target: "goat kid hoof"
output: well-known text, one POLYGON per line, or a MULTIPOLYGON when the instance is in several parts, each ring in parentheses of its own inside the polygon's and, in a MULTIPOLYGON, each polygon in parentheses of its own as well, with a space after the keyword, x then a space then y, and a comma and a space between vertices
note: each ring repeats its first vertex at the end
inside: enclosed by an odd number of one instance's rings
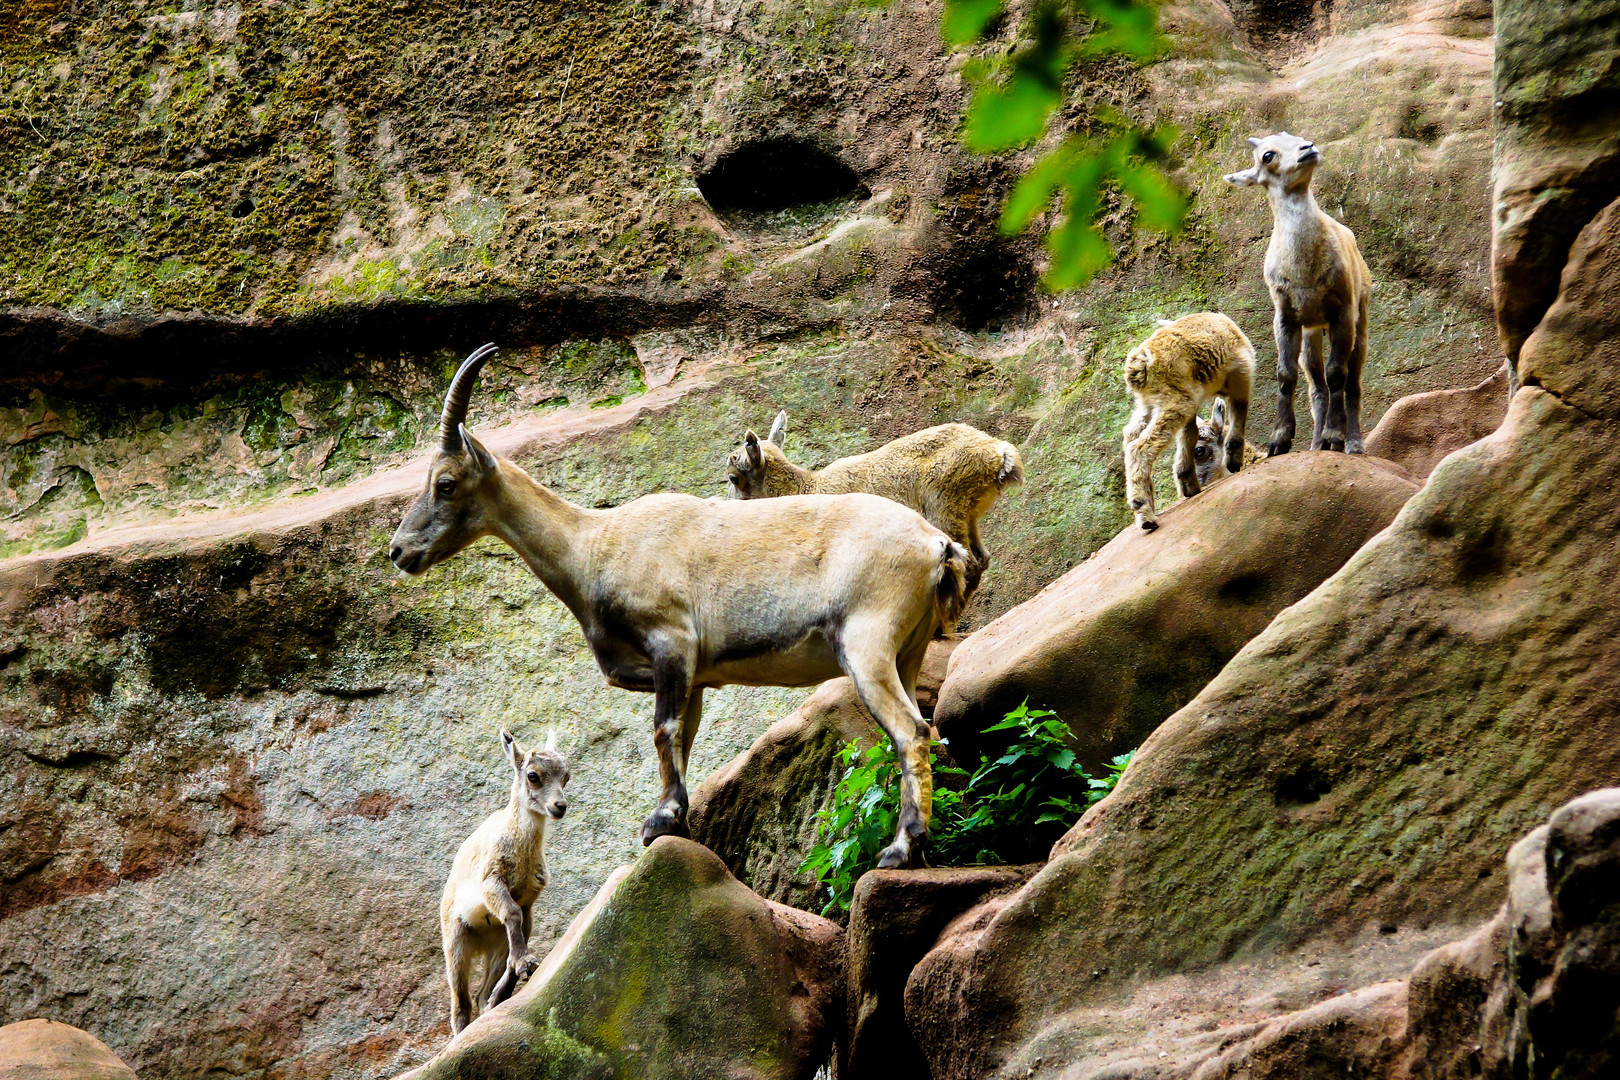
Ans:
POLYGON ((904 849, 897 844, 892 844, 881 853, 877 866, 878 869, 908 869, 913 865, 912 854, 910 850, 904 849))
POLYGON ((1345 452, 1349 454, 1358 455, 1365 453, 1364 442, 1360 439, 1351 439, 1346 442, 1345 447, 1345 452))
POLYGON ((1156 519, 1142 519, 1139 523, 1143 531, 1149 532, 1154 531, 1160 526, 1156 519))
POLYGON ((1291 441, 1273 442, 1268 446, 1268 457, 1275 457, 1284 455, 1290 452, 1291 448, 1291 441))

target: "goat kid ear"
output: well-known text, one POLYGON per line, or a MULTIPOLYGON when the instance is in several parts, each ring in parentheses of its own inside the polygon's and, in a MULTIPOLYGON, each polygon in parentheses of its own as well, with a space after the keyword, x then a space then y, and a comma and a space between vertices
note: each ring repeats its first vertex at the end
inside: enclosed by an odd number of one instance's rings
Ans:
POLYGON ((1227 174, 1223 178, 1228 183, 1241 187, 1252 186, 1259 182, 1258 167, 1227 174))
POLYGON ((556 731, 555 727, 551 727, 547 730, 543 748, 547 752, 555 752, 556 748, 556 731))
POLYGON ((515 768, 519 766, 519 751, 515 740, 509 731, 503 728, 500 733, 503 751, 515 768))
POLYGON ((1227 409, 1225 399, 1217 398, 1213 407, 1210 423, 1219 433, 1223 433, 1228 423, 1227 409))
POLYGON ((760 441, 757 435, 752 429, 748 429, 745 433, 743 442, 746 459, 751 470, 757 470, 763 466, 763 456, 760 446, 760 441))
POLYGON ((1258 149, 1262 141, 1259 137, 1248 137, 1246 141, 1250 147, 1258 149))
POLYGON ((471 433, 464 425, 459 425, 459 431, 464 447, 480 468, 488 472, 494 471, 496 467, 493 456, 471 433))
POLYGON ((787 419, 787 412, 783 410, 777 414, 767 437, 769 441, 781 448, 785 446, 785 426, 787 419))

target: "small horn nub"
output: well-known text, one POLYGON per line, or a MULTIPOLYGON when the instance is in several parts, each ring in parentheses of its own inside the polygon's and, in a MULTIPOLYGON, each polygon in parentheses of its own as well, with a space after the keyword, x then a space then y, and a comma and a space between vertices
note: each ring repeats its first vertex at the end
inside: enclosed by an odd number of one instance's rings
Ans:
POLYGON ((471 390, 485 362, 498 348, 492 343, 487 343, 471 354, 459 368, 448 389, 441 416, 441 446, 444 451, 453 453, 462 450, 462 442, 459 432, 460 425, 465 421, 471 390))

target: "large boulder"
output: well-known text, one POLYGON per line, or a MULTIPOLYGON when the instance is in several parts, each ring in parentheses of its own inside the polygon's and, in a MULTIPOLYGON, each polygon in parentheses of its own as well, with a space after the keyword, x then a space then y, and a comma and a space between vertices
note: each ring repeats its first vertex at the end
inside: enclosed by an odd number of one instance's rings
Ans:
POLYGON ((1056 710, 1074 731, 1076 750, 1085 763, 1098 767, 1111 756, 1134 748, 1167 717, 1191 699, 1278 612, 1302 598, 1341 567, 1368 539, 1386 526, 1417 488, 1398 468, 1370 457, 1305 452, 1267 460, 1167 509, 1155 533, 1129 527, 1087 561, 965 640, 952 656, 935 714, 936 725, 958 759, 980 750, 980 731, 1023 702, 1056 710))
MULTIPOLYGON (((818 903, 813 876, 798 871, 815 840, 816 812, 826 805, 843 769, 836 757, 842 745, 853 738, 866 747, 885 737, 861 704, 847 677, 823 683, 795 712, 772 725, 745 751, 714 771, 692 793, 688 820, 693 839, 717 853, 737 877, 764 897, 806 909, 818 903)), ((916 687, 924 714, 930 716, 950 655, 961 639, 944 639, 931 642, 916 687)))
POLYGON ((927 1080, 927 1059, 906 1028, 904 1009, 905 984, 916 962, 931 949, 944 929, 957 917, 995 896, 1012 891, 1031 876, 1037 866, 906 870, 874 870, 862 876, 856 884, 847 933, 847 1020, 838 1073, 842 1080, 927 1080))
POLYGON ((1506 366, 1473 387, 1425 392, 1403 398, 1392 405, 1366 439, 1366 453, 1398 463, 1415 477, 1427 477, 1443 457, 1492 433, 1500 424, 1506 412, 1509 394, 1506 366))
POLYGON ((30 1019, 0 1027, 0 1080, 135 1080, 136 1074, 99 1039, 76 1027, 48 1019, 30 1019))
POLYGON ((513 1080, 695 1080, 718 1076, 747 1080, 807 1080, 827 1061, 843 1010, 843 931, 827 920, 762 899, 737 881, 714 854, 692 841, 664 836, 653 843, 636 863, 613 874, 517 995, 464 1030, 433 1060, 406 1075, 413 1080, 470 1080, 498 1075, 513 1080))

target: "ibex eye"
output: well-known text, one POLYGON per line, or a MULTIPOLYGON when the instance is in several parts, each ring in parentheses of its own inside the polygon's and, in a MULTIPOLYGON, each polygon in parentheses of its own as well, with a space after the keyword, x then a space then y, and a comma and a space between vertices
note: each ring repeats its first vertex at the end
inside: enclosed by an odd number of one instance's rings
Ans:
POLYGON ((1201 461, 1208 460, 1211 455, 1211 450, 1207 447, 1199 446, 1195 451, 1195 459, 1201 461))
POLYGON ((436 484, 436 490, 439 495, 443 496, 447 496, 453 493, 456 487, 456 480, 452 477, 440 477, 436 484))
POLYGON ((1272 151, 1267 151, 1262 156, 1262 162, 1268 164, 1272 162, 1276 157, 1276 152, 1272 151))
POLYGON ((532 771, 528 773, 528 779, 531 784, 538 786, 541 782, 538 774, 532 771))

